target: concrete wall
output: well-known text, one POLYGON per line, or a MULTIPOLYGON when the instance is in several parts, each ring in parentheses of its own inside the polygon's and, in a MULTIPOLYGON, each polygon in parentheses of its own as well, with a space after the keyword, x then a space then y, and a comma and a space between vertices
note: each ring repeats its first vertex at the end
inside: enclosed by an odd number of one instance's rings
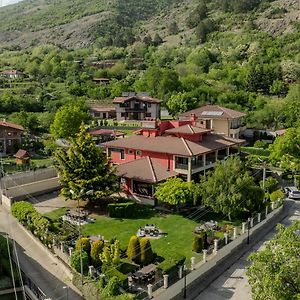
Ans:
POLYGON ((19 185, 22 185, 30 183, 47 179, 57 177, 57 173, 55 169, 50 167, 51 168, 39 169, 35 171, 29 171, 17 173, 15 174, 7 175, 1 179, 0 186, 1 189, 5 189, 19 185))
POLYGON ((58 177, 53 177, 55 178, 51 178, 30 183, 16 186, 8 188, 2 191, 5 196, 12 199, 16 200, 22 198, 34 195, 42 194, 48 192, 56 190, 58 190, 60 186, 58 177))

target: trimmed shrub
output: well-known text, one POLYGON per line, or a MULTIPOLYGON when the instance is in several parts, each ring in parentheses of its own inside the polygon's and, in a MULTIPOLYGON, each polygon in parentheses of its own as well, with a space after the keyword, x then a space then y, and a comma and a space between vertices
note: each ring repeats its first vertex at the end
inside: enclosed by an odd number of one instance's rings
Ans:
POLYGON ((80 238, 82 239, 77 240, 75 248, 76 250, 80 251, 80 247, 82 247, 82 250, 86 252, 89 256, 91 252, 91 244, 89 238, 85 237, 80 238))
POLYGON ((253 147, 241 147, 241 151, 242 151, 249 154, 261 156, 269 156, 270 154, 270 150, 266 149, 257 148, 253 147))
MULTIPOLYGON (((81 271, 81 266, 80 251, 78 250, 74 250, 70 258, 70 263, 73 268, 78 272, 80 273, 81 271)), ((83 272, 86 273, 87 273, 89 264, 89 259, 87 253, 84 251, 82 251, 82 258, 83 272)))
POLYGON ((115 267, 115 268, 110 265, 103 265, 102 267, 102 271, 109 279, 113 277, 117 277, 120 284, 124 289, 127 289, 128 287, 128 276, 122 273, 115 267))
POLYGON ((136 204, 136 203, 131 202, 128 202, 124 203, 113 203, 108 205, 108 213, 110 217, 116 218, 120 218, 127 217, 125 218, 133 217, 135 216, 136 204))
POLYGON ((141 262, 140 261, 140 253, 141 255, 140 248, 140 242, 137 236, 135 235, 130 238, 126 254, 127 254, 128 259, 137 263, 141 262))
POLYGON ((31 203, 25 201, 21 201, 19 202, 13 203, 11 210, 12 214, 17 220, 23 224, 27 223, 28 218, 31 213, 35 212, 35 208, 34 207, 31 203))
POLYGON ((140 246, 141 256, 140 260, 142 265, 146 265, 152 262, 153 258, 153 252, 151 246, 150 240, 147 238, 141 238, 140 241, 140 246))
POLYGON ((198 253, 202 252, 203 249, 207 249, 207 234, 206 232, 202 232, 202 233, 195 235, 193 242, 193 244, 192 248, 194 252, 198 253))
POLYGON ((104 242, 100 240, 96 241, 94 241, 91 246, 91 250, 90 255, 92 263, 96 266, 102 265, 101 264, 100 255, 102 251, 104 246, 104 242))

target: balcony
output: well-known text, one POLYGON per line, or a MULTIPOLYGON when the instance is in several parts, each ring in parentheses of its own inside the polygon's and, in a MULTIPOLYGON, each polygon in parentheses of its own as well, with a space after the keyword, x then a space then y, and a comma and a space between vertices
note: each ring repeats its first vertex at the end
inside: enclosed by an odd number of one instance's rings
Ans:
POLYGON ((188 170, 188 164, 184 164, 176 163, 175 165, 175 169, 182 170, 188 170))
POLYGON ((135 107, 131 108, 125 108, 125 112, 145 112, 147 111, 147 107, 135 107))

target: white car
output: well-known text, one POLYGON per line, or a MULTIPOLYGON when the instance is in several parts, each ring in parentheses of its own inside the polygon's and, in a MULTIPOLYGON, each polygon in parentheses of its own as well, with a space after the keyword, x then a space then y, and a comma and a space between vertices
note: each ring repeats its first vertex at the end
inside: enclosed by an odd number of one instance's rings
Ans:
POLYGON ((288 198, 293 199, 300 199, 300 192, 297 188, 293 187, 287 187, 286 186, 285 191, 287 194, 288 198))

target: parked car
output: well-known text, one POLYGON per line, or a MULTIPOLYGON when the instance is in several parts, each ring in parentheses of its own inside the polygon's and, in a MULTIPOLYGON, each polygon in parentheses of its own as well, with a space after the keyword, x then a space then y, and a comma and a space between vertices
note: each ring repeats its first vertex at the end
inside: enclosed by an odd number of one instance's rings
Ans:
POLYGON ((293 199, 300 199, 300 192, 297 188, 293 187, 288 187, 284 188, 284 189, 286 193, 288 198, 293 199))

